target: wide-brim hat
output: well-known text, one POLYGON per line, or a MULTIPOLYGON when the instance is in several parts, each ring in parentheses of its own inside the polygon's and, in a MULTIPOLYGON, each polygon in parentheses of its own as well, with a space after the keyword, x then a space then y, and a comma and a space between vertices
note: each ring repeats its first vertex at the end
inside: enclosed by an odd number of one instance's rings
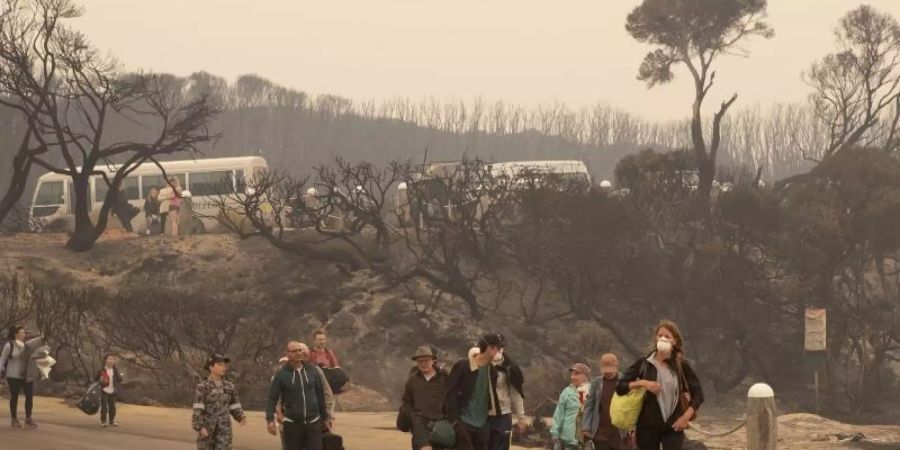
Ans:
POLYGON ((433 359, 437 359, 436 355, 430 346, 419 346, 411 359, 415 361, 416 360, 427 357, 433 359))

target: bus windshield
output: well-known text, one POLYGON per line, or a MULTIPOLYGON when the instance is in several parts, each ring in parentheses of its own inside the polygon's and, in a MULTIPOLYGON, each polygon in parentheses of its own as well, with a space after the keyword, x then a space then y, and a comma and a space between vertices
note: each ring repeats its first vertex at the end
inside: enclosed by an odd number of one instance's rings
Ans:
POLYGON ((36 205, 60 205, 64 204, 64 194, 63 181, 45 181, 40 183, 37 192, 34 203, 36 205))

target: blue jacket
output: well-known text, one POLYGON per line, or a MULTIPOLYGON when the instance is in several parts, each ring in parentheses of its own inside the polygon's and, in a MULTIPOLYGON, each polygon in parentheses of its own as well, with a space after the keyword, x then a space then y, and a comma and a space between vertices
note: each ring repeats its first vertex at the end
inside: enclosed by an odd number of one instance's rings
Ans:
POLYGON ((582 407, 578 388, 572 385, 568 385, 561 393, 553 418, 553 424, 550 430, 551 437, 555 440, 560 440, 567 447, 574 447, 580 445, 582 437, 578 435, 577 416, 582 407))

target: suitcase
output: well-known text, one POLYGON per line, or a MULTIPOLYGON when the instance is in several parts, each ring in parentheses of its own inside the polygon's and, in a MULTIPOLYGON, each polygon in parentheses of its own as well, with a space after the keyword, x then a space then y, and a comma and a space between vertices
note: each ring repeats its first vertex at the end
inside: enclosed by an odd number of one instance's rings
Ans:
POLYGON ((94 415, 99 411, 100 407, 101 393, 102 389, 99 382, 95 382, 89 386, 81 400, 77 404, 78 409, 88 415, 94 415))
POLYGON ((323 433, 323 450, 344 450, 343 442, 343 438, 339 435, 329 432, 323 433))

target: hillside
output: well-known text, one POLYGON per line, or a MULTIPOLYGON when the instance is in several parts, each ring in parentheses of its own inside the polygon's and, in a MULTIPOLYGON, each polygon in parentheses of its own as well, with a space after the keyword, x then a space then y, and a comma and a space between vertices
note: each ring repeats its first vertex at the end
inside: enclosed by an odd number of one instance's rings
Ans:
MULTIPOLYGON (((385 293, 374 293, 384 283, 366 271, 348 273, 337 266, 310 262, 272 248, 264 240, 252 239, 242 241, 227 235, 206 235, 174 240, 158 237, 137 237, 111 229, 91 252, 79 255, 63 251, 64 234, 27 234, 0 237, 0 272, 26 274, 40 284, 71 289, 101 289, 110 293, 171 294, 210 303, 205 308, 217 309, 216 302, 238 299, 246 305, 252 305, 274 330, 275 341, 267 345, 263 359, 275 363, 287 338, 309 341, 313 329, 329 329, 329 343, 351 375, 357 392, 367 392, 361 399, 345 402, 350 409, 385 409, 389 400, 363 387, 367 387, 398 400, 404 379, 397 375, 407 373, 411 365, 407 356, 420 344, 427 342, 450 354, 462 355, 482 329, 466 323, 461 305, 450 304, 430 318, 419 317, 406 306, 408 292, 401 289, 385 293), (373 354, 378 356, 379 364, 373 366, 373 354)), ((182 396, 158 398, 164 393, 148 391, 144 403, 182 403, 182 396)), ((251 366, 244 368, 263 378, 269 377, 251 366)), ((234 346, 245 346, 246 342, 238 342, 234 346)))
MULTIPOLYGON (((462 354, 474 337, 485 328, 499 329, 510 336, 512 350, 531 366, 529 410, 545 413, 552 405, 552 397, 565 382, 554 356, 543 351, 540 342, 528 340, 522 330, 506 329, 503 324, 471 323, 458 304, 451 303, 425 314, 410 313, 408 291, 380 292, 380 280, 364 271, 349 274, 328 265, 315 264, 272 249, 260 239, 240 240, 224 235, 204 235, 175 240, 129 236, 115 230, 108 232, 93 251, 83 255, 62 251, 65 236, 55 234, 0 236, 0 271, 24 273, 43 283, 75 288, 151 292, 162 287, 176 289, 184 295, 204 295, 210 298, 244 296, 273 311, 293 311, 279 321, 291 337, 303 339, 314 327, 327 326, 331 344, 352 376, 354 385, 341 399, 340 411, 389 411, 396 405, 403 379, 410 366, 407 355, 423 341, 437 346, 448 361, 462 354)), ((779 419, 783 448, 811 449, 832 446, 847 448, 886 448, 900 441, 899 426, 859 426, 834 422, 812 415, 790 414, 779 419), (862 432, 869 447, 859 443, 839 443, 839 439, 851 437, 862 432)), ((739 393, 726 397, 712 395, 698 423, 707 431, 723 432, 743 415, 743 401, 739 393)), ((142 377, 139 370, 128 368, 132 375, 128 402, 146 404, 181 404, 178 398, 157 398, 159 393, 134 380, 142 377)), ((725 438, 708 438, 693 432, 691 437, 714 449, 740 448, 744 434, 740 432, 725 438)), ((260 386, 246 392, 244 403, 259 408, 260 386)), ((548 323, 546 332, 550 337, 565 332, 565 325, 548 323)), ((148 414, 162 414, 173 419, 183 413, 137 409, 148 414)), ((43 391, 71 395, 74 390, 57 386, 43 391)), ((379 419, 378 429, 391 428, 389 413, 379 419)), ((790 403, 780 403, 781 412, 792 412, 790 403)), ((59 418, 60 423, 81 419, 59 418)), ((398 433, 385 438, 393 442, 398 433)))

